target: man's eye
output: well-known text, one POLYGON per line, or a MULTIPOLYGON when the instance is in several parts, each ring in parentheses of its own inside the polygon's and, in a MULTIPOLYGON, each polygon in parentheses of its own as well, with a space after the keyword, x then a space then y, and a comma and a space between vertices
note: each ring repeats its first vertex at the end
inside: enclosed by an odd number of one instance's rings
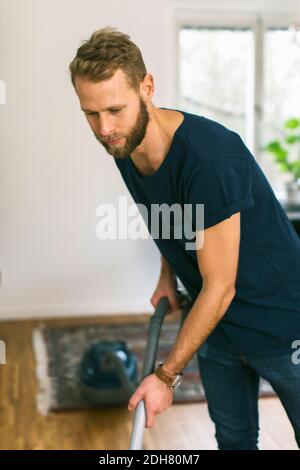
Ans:
POLYGON ((95 112, 89 112, 91 113, 86 113, 86 115, 90 116, 98 114, 95 112))
POLYGON ((121 111, 121 109, 112 109, 111 112, 113 113, 117 113, 121 111))

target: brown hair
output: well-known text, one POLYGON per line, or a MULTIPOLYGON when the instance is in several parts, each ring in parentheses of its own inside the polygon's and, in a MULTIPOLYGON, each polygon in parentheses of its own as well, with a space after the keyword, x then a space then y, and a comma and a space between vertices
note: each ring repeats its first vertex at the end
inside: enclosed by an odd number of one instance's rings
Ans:
POLYGON ((147 72, 141 53, 138 47, 132 42, 127 34, 122 33, 111 27, 105 27, 105 28, 95 31, 88 40, 83 43, 78 49, 75 57, 69 65, 73 86, 75 87, 75 76, 87 77, 90 80, 95 82, 111 78, 119 67, 126 73, 129 86, 138 91, 139 84, 144 78, 147 72))

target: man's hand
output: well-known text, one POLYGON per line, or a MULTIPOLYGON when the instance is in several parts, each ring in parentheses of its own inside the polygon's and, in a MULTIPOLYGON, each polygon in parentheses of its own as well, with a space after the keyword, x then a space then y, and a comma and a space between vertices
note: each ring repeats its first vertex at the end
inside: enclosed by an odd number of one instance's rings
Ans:
POLYGON ((128 408, 129 411, 133 411, 137 405, 140 400, 145 400, 146 416, 146 428, 152 428, 154 421, 155 415, 159 414, 169 407, 172 403, 173 399, 173 391, 163 382, 154 374, 151 374, 145 378, 135 392, 131 397, 129 401, 128 408))

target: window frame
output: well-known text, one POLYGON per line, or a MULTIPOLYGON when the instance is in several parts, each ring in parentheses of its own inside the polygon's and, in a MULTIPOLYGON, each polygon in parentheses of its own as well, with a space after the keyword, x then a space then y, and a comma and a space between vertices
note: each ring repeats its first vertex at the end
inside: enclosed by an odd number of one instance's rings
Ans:
POLYGON ((179 68, 180 64, 179 45, 179 34, 181 29, 185 27, 214 27, 247 28, 253 32, 254 41, 253 54, 250 67, 251 72, 250 83, 250 87, 247 93, 246 104, 246 143, 250 150, 256 157, 259 162, 263 158, 260 149, 262 143, 261 134, 263 111, 263 100, 264 92, 263 88, 264 68, 264 32, 269 28, 288 29, 291 24, 300 27, 300 13, 293 10, 289 11, 279 11, 275 12, 267 11, 238 11, 234 10, 220 11, 220 7, 217 12, 200 9, 192 9, 183 8, 175 10, 174 15, 174 43, 175 47, 174 54, 174 65, 173 98, 178 108, 180 92, 179 85, 179 68))

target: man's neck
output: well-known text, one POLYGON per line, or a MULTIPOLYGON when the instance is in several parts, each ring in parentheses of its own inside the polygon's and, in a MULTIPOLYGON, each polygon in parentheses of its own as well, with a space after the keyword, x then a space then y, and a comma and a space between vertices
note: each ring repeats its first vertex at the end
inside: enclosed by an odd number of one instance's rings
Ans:
POLYGON ((183 114, 178 111, 172 110, 165 110, 153 106, 149 112, 150 119, 145 137, 142 142, 134 151, 131 155, 131 158, 137 168, 142 175, 149 175, 155 172, 161 165, 167 154, 173 139, 175 132, 182 122, 184 118, 183 114))

